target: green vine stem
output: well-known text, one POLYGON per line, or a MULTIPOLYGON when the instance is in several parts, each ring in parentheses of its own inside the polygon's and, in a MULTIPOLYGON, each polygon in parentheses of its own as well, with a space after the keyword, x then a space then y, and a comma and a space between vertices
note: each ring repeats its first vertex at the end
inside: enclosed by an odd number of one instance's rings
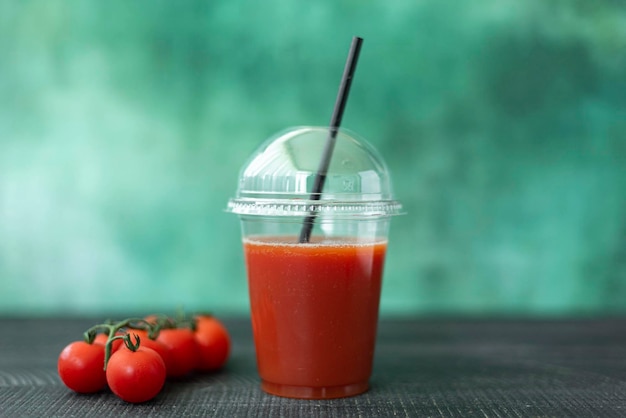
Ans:
POLYGON ((133 343, 131 339, 131 335, 128 333, 121 336, 117 336, 112 339, 113 340, 118 339, 122 339, 126 347, 131 351, 135 352, 140 346, 140 342, 141 340, 138 334, 132 334, 135 339, 135 343, 133 343))
POLYGON ((183 314, 179 312, 175 318, 170 317, 166 315, 154 315, 154 320, 153 324, 157 325, 156 329, 157 333, 155 337, 149 336, 152 340, 159 336, 157 332, 163 329, 182 328, 189 328, 194 332, 196 328, 196 320, 192 317, 188 317, 183 314))
MULTIPOLYGON (((87 343, 92 344, 98 332, 103 332, 108 335, 105 345, 105 349, 104 370, 106 370, 111 354, 112 346, 112 341, 125 338, 123 337, 125 336, 117 335, 119 330, 126 329, 132 329, 145 330, 149 335, 154 333, 155 326, 142 318, 129 318, 118 322, 100 324, 90 327, 84 334, 84 338, 87 343)), ((139 344, 139 340, 137 338, 137 344, 139 344)))
POLYGON ((104 370, 106 370, 111 355, 113 341, 122 339, 127 348, 135 352, 140 345, 140 337, 136 334, 132 334, 135 338, 135 343, 132 342, 131 337, 127 331, 121 335, 118 333, 122 330, 141 330, 146 331, 148 338, 155 340, 162 329, 170 329, 188 327, 194 332, 196 328, 196 318, 180 316, 176 319, 163 315, 154 315, 153 319, 147 320, 143 318, 129 318, 118 322, 114 322, 109 320, 102 324, 94 325, 84 332, 84 340, 88 343, 92 345, 98 333, 103 333, 108 336, 105 345, 105 349, 104 370))

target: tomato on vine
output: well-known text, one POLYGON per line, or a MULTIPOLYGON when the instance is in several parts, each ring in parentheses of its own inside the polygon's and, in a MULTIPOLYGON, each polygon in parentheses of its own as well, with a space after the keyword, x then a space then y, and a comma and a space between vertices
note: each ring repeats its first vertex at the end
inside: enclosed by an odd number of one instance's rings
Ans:
POLYGON ((228 332, 225 326, 214 316, 204 314, 195 316, 196 322, 196 327, 194 335, 199 351, 197 370, 206 372, 218 370, 222 368, 229 357, 231 345, 231 340, 228 332))
POLYGON ((79 393, 95 393, 105 388, 107 383, 104 369, 105 353, 105 347, 100 344, 90 344, 84 341, 77 341, 71 343, 63 349, 59 356, 57 363, 57 368, 60 378, 67 387, 72 390, 79 393))
POLYGON ((167 376, 173 378, 183 377, 193 371, 197 365, 199 353, 198 347, 195 340, 193 331, 188 328, 176 328, 174 329, 164 329, 160 331, 156 340, 165 346, 168 350, 170 354, 170 360, 167 371, 167 376))
POLYGON ((89 328, 84 334, 84 341, 76 341, 64 348, 58 358, 57 367, 60 378, 67 387, 79 393, 92 393, 100 391, 108 385, 117 396, 128 402, 144 402, 153 398, 160 392, 167 377, 178 378, 185 376, 195 370, 202 371, 212 371, 223 367, 229 356, 231 343, 229 334, 221 322, 209 315, 198 315, 194 318, 184 317, 173 318, 162 315, 154 315, 146 318, 131 318, 115 323, 109 321, 89 328), (131 337, 127 332, 133 332, 135 336, 135 343, 131 342, 131 337))
POLYGON ((152 399, 161 391, 166 379, 166 369, 164 361, 155 350, 141 345, 141 340, 137 336, 135 344, 131 344, 130 337, 125 336, 125 345, 112 354, 108 362, 106 370, 106 381, 113 392, 124 401, 135 403, 145 402, 152 399))
POLYGON ((172 362, 172 360, 169 348, 160 342, 155 339, 150 338, 149 332, 142 330, 134 330, 132 333, 138 335, 141 339, 141 346, 153 349, 155 351, 160 355, 164 362, 167 370, 171 369, 176 366, 172 362))

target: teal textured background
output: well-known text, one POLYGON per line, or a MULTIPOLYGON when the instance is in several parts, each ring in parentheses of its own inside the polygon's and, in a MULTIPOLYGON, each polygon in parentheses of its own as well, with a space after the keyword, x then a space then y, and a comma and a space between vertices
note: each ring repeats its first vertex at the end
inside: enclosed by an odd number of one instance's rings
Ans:
POLYGON ((517 315, 613 314, 626 312, 626 6, 621 2, 513 0, 360 2, 352 0, 299 2, 285 0, 251 1, 9 1, 0 1, 0 314, 74 314, 185 309, 237 314, 249 309, 237 218, 223 211, 235 188, 238 171, 251 152, 267 137, 291 125, 326 125, 330 116, 350 40, 356 34, 366 39, 343 123, 378 147, 394 175, 395 191, 409 214, 393 220, 381 309, 384 314, 482 314, 517 315))

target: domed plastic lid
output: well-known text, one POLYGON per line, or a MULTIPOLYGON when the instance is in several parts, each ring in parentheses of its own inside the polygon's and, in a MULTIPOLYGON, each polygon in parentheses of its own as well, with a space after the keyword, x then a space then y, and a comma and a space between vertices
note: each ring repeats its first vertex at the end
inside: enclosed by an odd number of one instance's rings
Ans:
POLYGON ((329 127, 297 127, 283 131, 262 144, 241 170, 236 197, 229 201, 228 211, 242 215, 277 216, 302 216, 314 214, 320 216, 377 217, 401 214, 401 204, 394 200, 389 173, 383 160, 372 146, 351 132, 339 130, 321 194, 312 195, 312 191, 329 133, 329 127))

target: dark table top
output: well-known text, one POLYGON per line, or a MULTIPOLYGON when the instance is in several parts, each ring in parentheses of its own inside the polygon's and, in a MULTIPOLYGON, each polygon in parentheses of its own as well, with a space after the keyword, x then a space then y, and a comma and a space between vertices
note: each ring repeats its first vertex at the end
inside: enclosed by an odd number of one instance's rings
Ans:
POLYGON ((491 417, 626 416, 626 319, 566 320, 455 320, 431 319, 381 320, 374 369, 370 391, 357 397, 323 401, 306 401, 281 398, 261 393, 256 372, 250 325, 248 319, 225 319, 235 343, 230 361, 225 371, 207 375, 194 375, 182 381, 167 382, 165 388, 153 401, 138 405, 125 403, 108 391, 93 395, 78 395, 67 389, 59 380, 56 370, 57 355, 67 343, 80 338, 84 330, 99 321, 83 319, 0 319, 0 416, 31 416, 42 417, 65 416, 218 416, 241 417, 319 416, 330 417, 408 417, 421 416, 444 417, 491 417))

